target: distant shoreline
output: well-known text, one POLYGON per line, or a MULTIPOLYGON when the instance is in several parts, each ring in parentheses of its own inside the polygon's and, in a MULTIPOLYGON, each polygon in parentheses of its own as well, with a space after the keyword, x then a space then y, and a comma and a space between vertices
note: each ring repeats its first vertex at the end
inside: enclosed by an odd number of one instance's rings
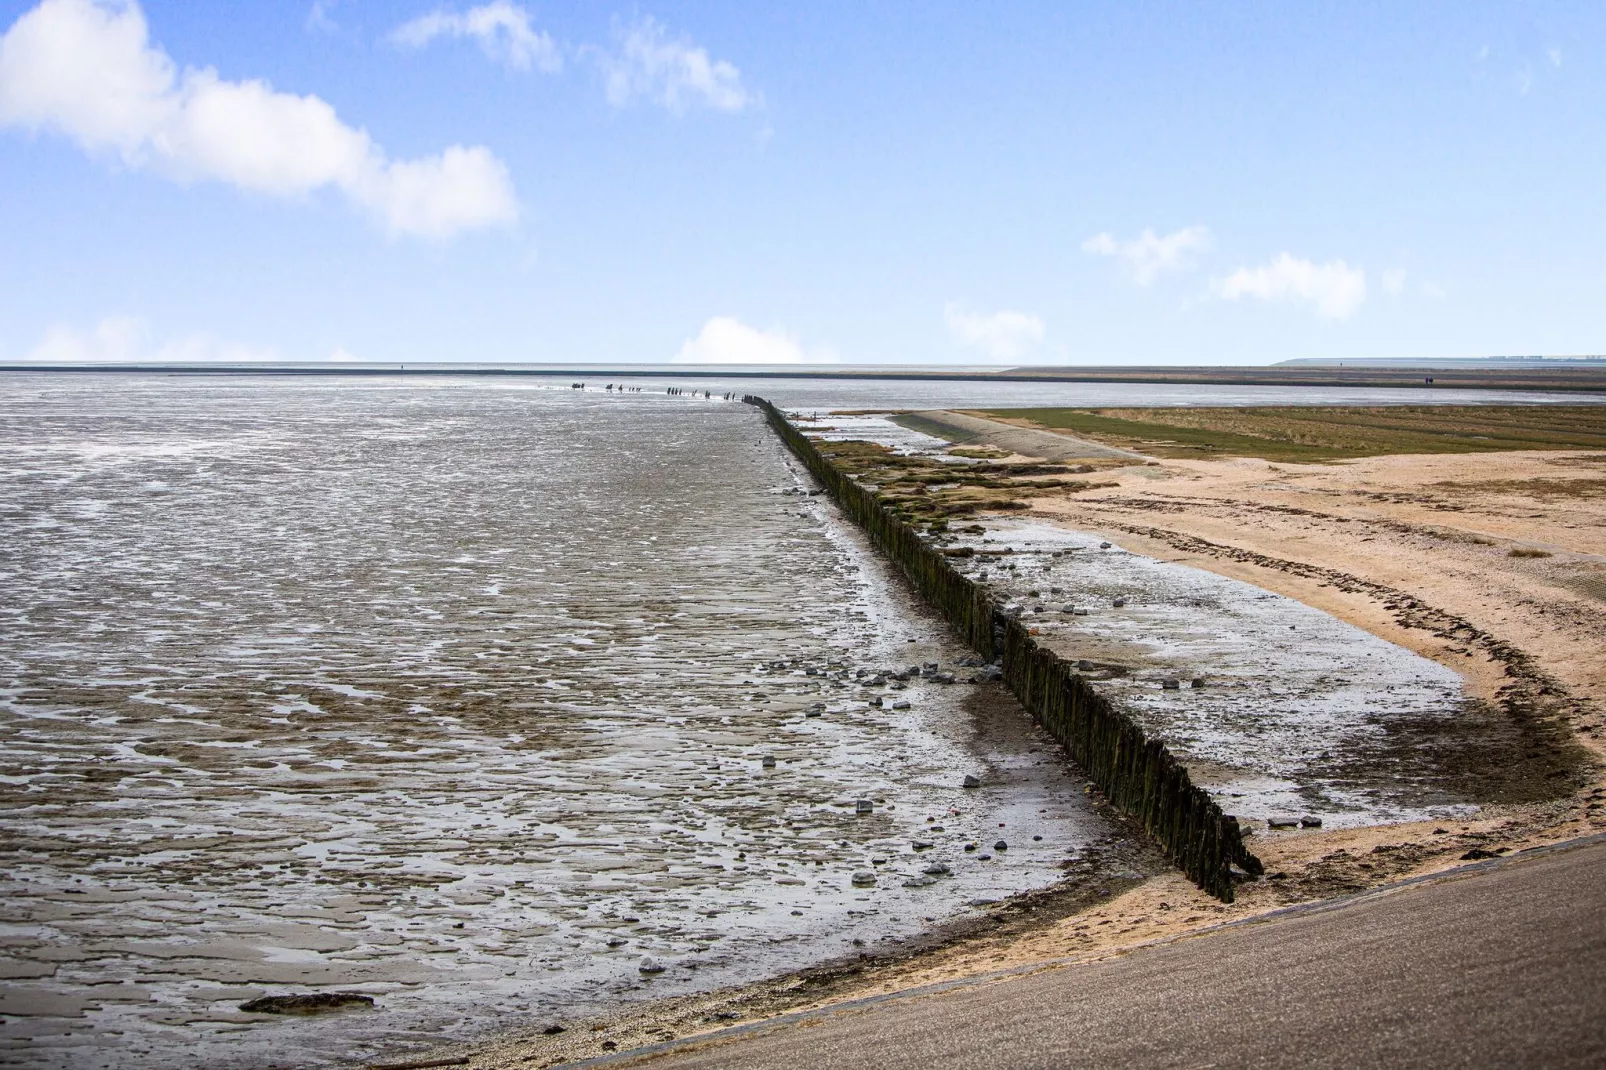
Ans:
POLYGON ((584 366, 449 364, 281 364, 247 365, 157 364, 81 365, 0 362, 0 373, 145 374, 211 376, 254 376, 565 377, 583 379, 695 378, 700 379, 770 379, 1170 384, 1305 387, 1388 388, 1423 390, 1471 389, 1606 394, 1606 365, 1586 363, 1544 368, 1528 366, 1463 367, 1377 367, 1289 366, 1208 368, 1182 366, 972 369, 793 366, 746 366, 670 365, 584 366))

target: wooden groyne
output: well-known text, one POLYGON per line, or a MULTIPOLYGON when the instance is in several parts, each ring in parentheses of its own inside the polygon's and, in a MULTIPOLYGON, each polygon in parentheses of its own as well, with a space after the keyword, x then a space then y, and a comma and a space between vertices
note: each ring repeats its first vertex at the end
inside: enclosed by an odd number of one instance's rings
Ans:
POLYGON ((1159 740, 1149 738, 1136 721, 1095 689, 1066 660, 1037 642, 1022 623, 1003 613, 984 586, 963 575, 915 530, 839 469, 768 400, 749 395, 742 400, 761 410, 772 428, 843 509, 900 568, 924 598, 943 613, 957 633, 987 661, 1000 662, 1004 681, 1035 720, 1055 737, 1115 807, 1141 825, 1190 879, 1215 897, 1231 903, 1234 896, 1234 868, 1258 876, 1262 864, 1246 849, 1237 819, 1224 813, 1205 791, 1193 785, 1186 769, 1159 740))

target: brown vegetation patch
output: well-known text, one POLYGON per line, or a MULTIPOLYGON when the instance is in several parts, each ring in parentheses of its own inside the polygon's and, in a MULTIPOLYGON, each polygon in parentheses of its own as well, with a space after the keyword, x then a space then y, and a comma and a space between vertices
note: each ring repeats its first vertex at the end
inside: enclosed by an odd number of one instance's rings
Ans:
POLYGON ((1606 445, 1606 410, 1599 406, 1511 406, 1426 406, 1121 409, 1010 409, 976 413, 1015 424, 1071 433, 1110 445, 1164 457, 1250 456, 1275 461, 1318 463, 1369 456, 1519 450, 1598 449, 1606 445))

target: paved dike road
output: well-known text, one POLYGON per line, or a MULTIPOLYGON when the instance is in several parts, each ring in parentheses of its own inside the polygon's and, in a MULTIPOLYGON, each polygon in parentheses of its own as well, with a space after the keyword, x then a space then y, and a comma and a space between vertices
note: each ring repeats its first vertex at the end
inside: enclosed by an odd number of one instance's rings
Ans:
POLYGON ((987 1068, 1146 1067, 1606 1067, 1606 841, 1593 839, 1504 859, 1139 950, 1115 959, 898 996, 784 1019, 585 1065, 774 1070, 987 1068))

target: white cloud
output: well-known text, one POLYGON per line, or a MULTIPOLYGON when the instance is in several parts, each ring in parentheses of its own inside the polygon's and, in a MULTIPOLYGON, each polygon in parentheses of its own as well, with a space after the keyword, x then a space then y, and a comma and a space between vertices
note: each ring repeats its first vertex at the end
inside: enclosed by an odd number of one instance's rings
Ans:
POLYGON ((517 70, 529 70, 532 66, 544 72, 555 73, 562 69, 564 59, 550 35, 533 28, 529 11, 509 0, 494 0, 463 12, 437 11, 405 23, 392 33, 392 40, 403 46, 421 48, 440 38, 474 38, 489 58, 517 70))
POLYGON ((132 317, 113 317, 102 321, 92 329, 84 330, 65 325, 52 326, 25 359, 32 362, 73 364, 78 363, 150 363, 173 364, 270 361, 278 359, 277 351, 225 342, 207 333, 195 333, 183 338, 153 344, 145 324, 132 317))
POLYGON ((711 59, 707 51, 685 38, 672 38, 662 24, 645 15, 629 23, 614 22, 617 53, 595 52, 604 71, 609 102, 621 108, 642 97, 680 114, 695 104, 722 111, 737 112, 761 106, 763 100, 743 85, 739 69, 727 61, 711 59))
POLYGON ((1035 315, 1013 310, 1003 310, 990 314, 972 313, 953 303, 944 307, 944 318, 949 331, 960 343, 981 351, 994 361, 1008 361, 1016 359, 1043 340, 1045 333, 1045 322, 1035 315))
POLYGON ((339 0, 314 0, 305 21, 305 28, 310 32, 314 32, 330 34, 337 32, 339 28, 337 24, 329 13, 339 0))
POLYGON ((1213 238, 1209 228, 1202 226, 1190 226, 1161 237, 1148 227, 1135 239, 1123 242, 1106 233, 1097 234, 1082 243, 1081 249, 1088 254, 1117 257, 1123 261, 1133 280, 1140 285, 1148 285, 1163 273, 1191 266, 1191 254, 1206 251, 1212 246, 1213 238))
POLYGON ((1403 294, 1408 273, 1402 268, 1392 268, 1384 271, 1381 276, 1381 285, 1384 293, 1392 297, 1397 297, 1403 294))
POLYGON ((759 364, 834 363, 837 357, 828 351, 805 351, 795 337, 778 330, 762 331, 744 324, 732 317, 718 316, 707 320, 696 338, 687 340, 672 359, 677 363, 716 364, 759 364))
POLYGON ((1563 62, 1563 56, 1562 51, 1558 48, 1550 48, 1546 54, 1553 67, 1560 68, 1563 62))
POLYGON ((1360 268, 1351 269, 1342 259, 1318 264, 1282 253, 1266 266, 1252 269, 1242 268, 1215 284, 1216 291, 1227 300, 1251 297, 1267 301, 1291 300, 1311 303, 1319 315, 1329 318, 1346 318, 1365 301, 1367 289, 1365 273, 1360 268))
POLYGON ((394 233, 445 237, 462 230, 509 223, 517 219, 518 207, 506 166, 486 148, 454 146, 435 156, 393 162, 362 130, 347 126, 321 98, 277 92, 266 81, 225 81, 212 69, 185 69, 181 75, 165 52, 150 45, 144 14, 134 0, 44 0, 0 37, 0 124, 59 131, 90 153, 116 152, 128 167, 152 169, 178 182, 217 180, 253 192, 282 197, 304 196, 325 188, 337 189, 394 233))

